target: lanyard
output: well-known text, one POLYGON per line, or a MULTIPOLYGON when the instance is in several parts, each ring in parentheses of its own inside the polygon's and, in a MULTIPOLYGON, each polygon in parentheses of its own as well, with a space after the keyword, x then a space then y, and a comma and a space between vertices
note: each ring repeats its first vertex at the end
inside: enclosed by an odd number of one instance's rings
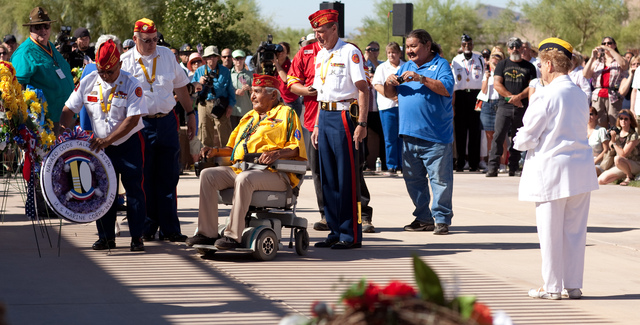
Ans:
POLYGON ((153 89, 152 84, 155 82, 156 78, 156 65, 158 57, 157 55, 153 60, 152 73, 151 79, 141 57, 138 60, 139 65, 140 64, 143 71, 146 79, 147 81, 150 85, 150 91, 153 92, 153 89))
POLYGON ((245 154, 248 153, 247 143, 250 136, 257 131, 257 129, 260 124, 269 114, 267 112, 267 114, 254 124, 252 124, 255 118, 253 116, 245 128, 239 140, 235 145, 232 151, 231 155, 231 159, 233 160, 236 149, 239 144, 244 140, 244 144, 243 145, 245 153, 245 154))
POLYGON ((333 52, 326 63, 326 67, 322 61, 321 65, 321 80, 323 85, 324 85, 327 74, 328 69, 330 65, 330 62, 334 54, 333 52))
POLYGON ((104 101, 103 93, 101 84, 99 84, 99 93, 100 97, 99 97, 101 104, 102 111, 107 115, 110 111, 111 107, 111 103, 117 86, 111 88, 106 104, 104 101))
POLYGON ((467 80, 465 81, 469 82, 470 81, 469 76, 471 70, 473 69, 474 61, 473 57, 469 60, 464 60, 466 75, 467 73, 467 80), (468 61, 471 61, 471 64, 468 63, 468 61))
POLYGON ((48 49, 43 46, 38 42, 30 36, 31 41, 34 43, 49 55, 52 59, 53 60, 56 67, 58 66, 57 62, 54 57, 53 52, 51 45, 47 41, 48 49))

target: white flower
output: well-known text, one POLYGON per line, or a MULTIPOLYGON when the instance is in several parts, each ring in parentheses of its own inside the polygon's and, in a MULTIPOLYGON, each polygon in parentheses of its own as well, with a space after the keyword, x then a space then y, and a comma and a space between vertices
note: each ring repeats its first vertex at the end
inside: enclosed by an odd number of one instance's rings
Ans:
POLYGON ((0 143, 0 151, 4 151, 5 147, 6 149, 7 143, 4 141, 0 143))

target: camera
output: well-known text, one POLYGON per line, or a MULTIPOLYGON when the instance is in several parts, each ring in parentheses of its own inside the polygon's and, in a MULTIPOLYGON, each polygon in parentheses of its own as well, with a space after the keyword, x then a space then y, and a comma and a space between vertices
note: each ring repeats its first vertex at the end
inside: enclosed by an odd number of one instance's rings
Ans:
POLYGON ((61 26, 61 30, 58 34, 56 38, 55 46, 63 56, 67 55, 72 52, 72 46, 68 43, 75 41, 75 38, 70 35, 71 30, 71 26, 61 26))
POLYGON ((604 58, 605 54, 605 50, 603 48, 599 48, 598 51, 598 59, 600 59, 604 58))
POLYGON ((276 71, 274 63, 278 52, 281 52, 285 49, 279 44, 272 44, 273 38, 271 34, 267 35, 267 41, 262 42, 258 48, 254 57, 252 60, 255 67, 258 74, 262 74, 274 76, 276 75, 276 71))
POLYGON ((397 79, 398 83, 401 84, 405 82, 406 81, 402 76, 398 76, 397 79))
POLYGON ((618 135, 620 134, 620 130, 619 128, 615 126, 611 126, 607 131, 605 134, 605 138, 608 140, 611 140, 611 137, 610 132, 613 131, 618 135))

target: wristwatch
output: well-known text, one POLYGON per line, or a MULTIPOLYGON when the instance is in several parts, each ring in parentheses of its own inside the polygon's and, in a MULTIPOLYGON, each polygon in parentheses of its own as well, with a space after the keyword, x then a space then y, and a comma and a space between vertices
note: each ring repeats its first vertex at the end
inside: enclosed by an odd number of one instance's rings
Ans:
POLYGON ((366 123, 368 122, 357 122, 357 125, 361 126, 366 128, 368 124, 366 123))

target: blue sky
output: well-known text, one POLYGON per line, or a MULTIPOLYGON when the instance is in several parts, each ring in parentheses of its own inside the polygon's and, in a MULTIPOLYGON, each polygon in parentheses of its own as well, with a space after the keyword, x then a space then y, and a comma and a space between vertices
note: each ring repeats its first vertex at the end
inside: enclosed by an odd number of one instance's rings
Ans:
MULTIPOLYGON (((257 0, 261 12, 263 16, 271 16, 279 27, 289 27, 297 29, 306 29, 310 27, 307 17, 314 12, 319 9, 319 4, 324 1, 295 0, 257 0)), ((345 31, 347 35, 353 32, 355 28, 360 26, 363 18, 367 16, 372 16, 373 10, 367 10, 372 4, 374 0, 342 0, 345 6, 345 31)), ((476 2, 491 4, 496 6, 505 7, 508 0, 496 0, 490 1, 484 0, 476 2)), ((474 3, 477 1, 469 1, 474 3)))

